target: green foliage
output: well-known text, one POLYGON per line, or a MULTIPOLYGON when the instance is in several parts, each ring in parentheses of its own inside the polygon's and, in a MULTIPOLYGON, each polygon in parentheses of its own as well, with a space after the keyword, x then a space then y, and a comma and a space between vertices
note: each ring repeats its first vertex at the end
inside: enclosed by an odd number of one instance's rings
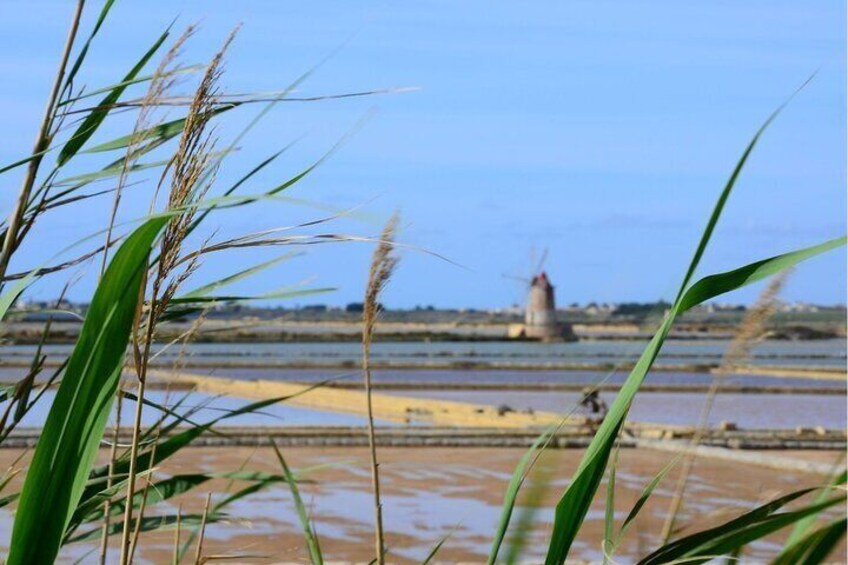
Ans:
POLYGON ((718 556, 729 554, 747 544, 784 528, 806 517, 817 515, 836 504, 845 504, 845 496, 836 496, 820 502, 815 502, 797 510, 782 512, 776 512, 787 504, 810 493, 816 489, 804 489, 781 497, 744 514, 739 517, 717 527, 704 530, 665 545, 640 561, 638 565, 655 565, 678 562, 698 564, 707 562, 718 556))
POLYGON ((120 84, 111 90, 101 101, 97 108, 88 113, 82 123, 61 150, 57 161, 60 166, 68 162, 94 134, 103 122, 114 105, 119 99, 128 85, 143 69, 168 37, 170 31, 165 31, 160 36, 128 73, 120 84))
POLYGON ((283 471, 286 482, 288 484, 301 526, 312 565, 323 565, 323 558, 318 538, 316 533, 310 522, 310 519, 305 505, 300 494, 297 483, 282 454, 277 445, 272 440, 272 444, 279 463, 283 471))
POLYGON ((26 477, 16 515, 8 564, 49 563, 54 560, 65 532, 81 496, 104 431, 123 367, 125 353, 151 248, 167 218, 154 218, 141 225, 120 247, 99 284, 45 424, 26 477))
MULTIPOLYGON (((801 563, 805 565, 817 565, 824 562, 835 548, 845 536, 848 525, 848 519, 844 517, 832 521, 821 527, 805 534, 792 544, 787 546, 773 563, 773 565, 793 565, 801 563)), ((813 513, 804 518, 815 518, 817 514, 813 513)))
POLYGON ((641 385, 651 368, 677 316, 702 302, 753 283, 794 265, 803 260, 845 244, 845 238, 835 239, 813 247, 759 261, 738 269, 704 278, 689 286, 728 199, 747 160, 764 131, 778 113, 779 109, 766 120, 751 140, 721 193, 711 214, 669 313, 641 356, 622 387, 603 422, 585 453, 571 482, 556 507, 554 526, 546 560, 546 565, 559 565, 563 563, 588 511, 605 471, 612 447, 625 420, 631 404, 641 385))

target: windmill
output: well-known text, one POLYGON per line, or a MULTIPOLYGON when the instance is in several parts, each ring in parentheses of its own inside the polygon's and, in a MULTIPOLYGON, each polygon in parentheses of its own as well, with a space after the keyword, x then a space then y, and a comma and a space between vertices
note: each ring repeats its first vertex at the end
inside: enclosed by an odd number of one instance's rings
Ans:
MULTIPOLYGON (((544 264, 548 256, 548 249, 545 248, 530 275, 526 278, 504 275, 508 277, 523 282, 527 298, 525 305, 525 322, 521 328, 510 332, 517 337, 523 337, 546 340, 553 340, 574 337, 570 327, 557 322, 556 318, 555 295, 554 287, 544 269, 544 264)), ((535 263, 531 259, 531 264, 535 263)))
POLYGON ((526 274, 522 276, 511 273, 501 273, 502 277, 519 283, 517 287, 520 297, 513 302, 516 304, 520 304, 525 308, 527 301, 527 290, 531 285, 535 277, 541 273, 548 256, 548 247, 543 250, 539 260, 535 260, 536 252, 535 247, 531 247, 528 261, 521 270, 529 266, 529 270, 526 274))

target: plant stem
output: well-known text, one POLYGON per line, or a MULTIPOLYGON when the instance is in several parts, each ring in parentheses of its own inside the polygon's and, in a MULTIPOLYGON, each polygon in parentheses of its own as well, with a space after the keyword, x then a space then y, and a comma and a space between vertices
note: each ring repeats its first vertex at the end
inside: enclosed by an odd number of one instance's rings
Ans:
POLYGON ((202 547, 205 535, 205 529, 208 517, 209 508, 212 494, 210 491, 207 496, 201 521, 197 549, 196 547, 195 565, 199 565, 201 563, 202 555, 202 547))
POLYGON ((181 526, 181 520, 182 504, 180 504, 177 509, 175 530, 174 539, 173 555, 172 560, 172 565, 179 565, 180 544, 181 526))
POLYGON ((365 377, 365 388, 367 404, 367 419, 370 456, 375 516, 375 545, 376 557, 378 565, 384 565, 384 538, 382 514, 382 507, 380 494, 379 463, 377 458, 372 400, 372 388, 370 364, 370 339, 363 344, 363 366, 365 377))
MULTIPOLYGON (((107 489, 112 487, 114 476, 114 470, 117 453, 117 449, 121 419, 122 399, 122 394, 120 388, 117 393, 116 406, 116 419, 110 451, 109 467, 107 479, 107 489)), ((111 499, 107 499, 104 503, 104 521, 101 540, 100 553, 100 565, 106 565, 106 559, 108 551, 110 522, 111 499)))
MULTIPOLYGON (((146 378, 150 347, 153 337, 153 330, 155 323, 156 297, 158 290, 158 278, 152 291, 147 320, 143 353, 136 358, 137 376, 139 381, 137 395, 132 437, 128 475, 128 480, 121 545, 120 565, 128 565, 131 560, 130 552, 132 511, 132 501, 135 489, 135 482, 137 471, 138 446, 140 442, 146 378)), ((139 291, 144 293, 144 284, 139 291)), ((143 305, 143 294, 139 303, 143 305)))
POLYGON ((156 441, 153 445, 147 476, 145 478, 145 484, 133 534, 130 541, 129 560, 131 563, 133 561, 141 529, 143 517, 146 507, 150 487, 153 481, 155 459, 156 457, 156 448, 158 445, 159 435, 157 432, 156 441))
POLYGON ((724 356, 723 360, 710 385, 706 397, 694 435, 686 449, 681 470, 661 533, 662 545, 667 544, 673 533, 678 515, 682 507, 689 478, 696 459, 696 451, 708 427, 710 414, 716 397, 728 374, 744 359, 750 356, 750 352, 766 322, 773 315, 776 298, 792 270, 785 270, 774 277, 760 295, 756 303, 748 310, 724 356))
POLYGON ((372 384, 370 364, 370 355, 376 321, 380 310, 379 296, 381 292, 390 279, 397 262, 397 257, 393 256, 393 240, 399 218, 396 212, 390 218, 384 228, 372 259, 364 300, 362 337, 363 367, 367 408, 368 433, 375 517, 375 539, 376 561, 378 565, 385 565, 385 549, 379 476, 379 463, 377 457, 372 401, 372 384))
POLYGON ((0 255, 0 280, 4 277, 12 254, 18 243, 18 233, 40 165, 43 155, 50 142, 50 132, 54 117, 57 103, 69 57, 76 37, 84 5, 84 0, 78 0, 61 58, 60 63, 36 139, 32 154, 33 156, 28 165, 15 206, 8 220, 8 226, 0 255))
POLYGON ((145 388, 145 379, 140 378, 138 386, 136 406, 130 454, 127 493, 125 505, 123 529, 121 543, 121 548, 120 565, 128 565, 130 561, 131 522, 133 514, 132 507, 132 501, 135 488, 135 482, 137 471, 137 465, 138 445, 140 442, 141 421, 143 409, 143 400, 145 388))

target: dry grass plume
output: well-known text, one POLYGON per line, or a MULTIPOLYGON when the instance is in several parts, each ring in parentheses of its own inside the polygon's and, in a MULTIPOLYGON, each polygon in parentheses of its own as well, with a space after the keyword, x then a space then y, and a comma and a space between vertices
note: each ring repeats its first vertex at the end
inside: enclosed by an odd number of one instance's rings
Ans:
POLYGON ((372 386, 370 364, 370 354, 376 322, 380 311, 380 295, 390 279, 399 259, 394 254, 394 240, 399 218, 397 214, 393 214, 386 224, 372 259, 364 300, 362 345, 363 349, 363 368, 367 407, 368 430, 372 477, 372 487, 374 499, 375 525, 375 558, 378 565, 385 564, 385 547, 379 477, 379 465, 376 450, 372 402, 372 386))
POLYGON ((709 416, 717 394, 723 383, 726 376, 731 373, 734 367, 739 365, 750 357, 751 351, 764 333, 765 325, 775 312, 778 302, 777 298, 792 270, 787 269, 774 276, 759 296, 755 304, 748 310, 725 353, 706 394, 705 402, 693 437, 684 454, 680 473, 661 534, 662 543, 666 544, 674 532, 676 520, 683 503, 688 480, 695 462, 695 452, 708 426, 709 416))
MULTIPOLYGON (((179 273, 174 276, 174 269, 196 210, 192 205, 201 200, 214 182, 215 162, 212 157, 215 141, 208 128, 219 93, 218 83, 221 76, 224 54, 235 36, 236 30, 228 38, 207 67, 188 110, 178 147, 169 165, 164 172, 157 187, 157 194, 170 171, 167 209, 177 212, 167 224, 161 242, 157 269, 152 282, 149 301, 140 300, 133 335, 133 349, 138 388, 128 475, 122 536, 120 565, 128 565, 131 561, 133 510, 132 500, 135 490, 138 448, 140 441, 142 413, 147 369, 155 326, 182 282, 197 268, 197 261, 192 261, 179 273)), ((151 209, 158 198, 154 193, 151 209)), ((146 285, 142 285, 142 293, 146 285)))

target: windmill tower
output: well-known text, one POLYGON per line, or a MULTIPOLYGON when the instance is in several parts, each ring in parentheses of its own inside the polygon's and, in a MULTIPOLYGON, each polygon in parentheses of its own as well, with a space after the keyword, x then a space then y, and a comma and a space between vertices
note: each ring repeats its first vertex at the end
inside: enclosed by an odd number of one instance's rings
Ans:
POLYGON ((526 285, 529 281, 529 289, 526 302, 525 313, 525 323, 510 329, 509 334, 513 337, 536 339, 547 341, 565 340, 570 341, 576 338, 570 325, 556 322, 555 289, 543 267, 547 254, 547 248, 543 254, 534 273, 538 273, 527 279, 523 279, 526 285))
POLYGON ((538 275, 534 276, 531 281, 525 314, 525 336, 533 338, 553 338, 558 337, 559 333, 556 320, 554 289, 545 271, 541 271, 538 275))

